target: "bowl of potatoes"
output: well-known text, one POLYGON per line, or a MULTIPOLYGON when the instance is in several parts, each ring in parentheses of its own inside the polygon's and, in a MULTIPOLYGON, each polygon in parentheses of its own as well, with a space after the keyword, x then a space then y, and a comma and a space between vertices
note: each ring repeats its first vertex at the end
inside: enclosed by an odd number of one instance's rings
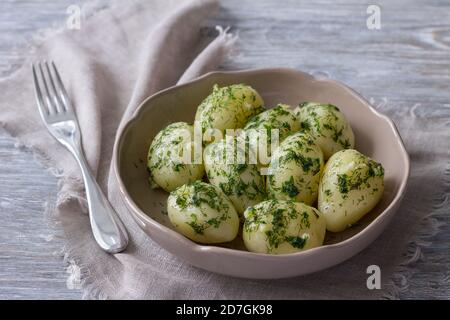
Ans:
POLYGON ((209 73, 192 81, 166 89, 146 99, 118 135, 114 148, 114 169, 124 202, 130 214, 145 233, 166 250, 195 266, 210 271, 237 277, 260 279, 286 278, 315 272, 337 264, 355 255, 377 238, 394 216, 404 194, 409 174, 409 158, 397 129, 391 120, 378 112, 355 91, 336 81, 320 78, 292 69, 278 68, 209 73))

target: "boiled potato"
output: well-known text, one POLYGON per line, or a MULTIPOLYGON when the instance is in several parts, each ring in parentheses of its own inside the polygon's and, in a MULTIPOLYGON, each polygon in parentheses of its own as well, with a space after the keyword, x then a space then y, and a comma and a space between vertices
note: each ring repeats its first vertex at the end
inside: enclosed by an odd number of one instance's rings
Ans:
MULTIPOLYGON (((250 144, 255 153, 262 147, 260 140, 265 138, 266 140, 267 154, 270 160, 272 139, 272 133, 274 130, 278 130, 278 139, 277 143, 281 143, 286 137, 295 132, 299 131, 300 125, 291 107, 285 104, 279 104, 275 107, 265 111, 255 116, 249 120, 243 129, 250 144)), ((258 159, 262 165, 268 165, 268 163, 261 163, 261 159, 258 159)))
POLYGON ((158 133, 152 142, 148 152, 148 160, 147 164, 150 174, 150 180, 154 188, 158 186, 166 191, 170 192, 178 187, 190 182, 201 179, 204 174, 204 166, 202 163, 198 164, 193 163, 193 126, 183 122, 177 122, 169 125, 164 129, 158 133), (189 151, 191 153, 190 157, 183 159, 183 156, 189 155, 189 151))
POLYGON ((267 178, 267 188, 269 196, 281 200, 292 200, 298 202, 303 202, 308 205, 312 204, 317 200, 320 175, 324 165, 323 154, 320 148, 315 143, 310 136, 302 132, 298 132, 286 138, 272 156, 271 162, 269 168, 269 174, 267 178))
POLYGON ((226 138, 211 144, 206 147, 204 153, 204 160, 207 176, 210 183, 220 188, 223 192, 232 202, 239 215, 243 213, 247 207, 254 205, 264 200, 266 195, 265 190, 265 179, 261 176, 256 164, 250 164, 248 160, 248 153, 241 147, 236 138, 232 138, 233 143, 227 143, 226 138), (238 161, 238 149, 242 152, 243 157, 242 161, 238 161))
POLYGON ((324 159, 326 160, 334 154, 334 153, 343 149, 350 149, 354 147, 355 141, 353 131, 345 117, 336 106, 329 104, 324 104, 309 102, 301 103, 295 110, 295 114, 300 122, 301 129, 309 134, 322 150, 324 154, 324 159))
POLYGON ((232 241, 237 235, 239 227, 239 219, 235 209, 229 199, 216 187, 210 184, 201 181, 197 181, 190 184, 184 185, 172 192, 167 200, 168 216, 175 229, 182 234, 192 240, 201 243, 217 243, 232 241))
POLYGON ((329 231, 336 232, 342 231, 356 222, 372 209, 379 201, 383 193, 384 187, 384 170, 382 165, 355 150, 350 149, 337 152, 331 157, 325 166, 319 188, 318 209, 323 213, 327 223, 327 228, 329 231))
POLYGON ((226 129, 233 129, 242 128, 251 117, 263 111, 263 101, 261 97, 252 87, 242 84, 229 85, 231 86, 221 87, 215 85, 211 94, 202 102, 198 108, 194 119, 199 122, 204 132, 210 128, 220 130, 223 134, 226 129))
POLYGON ((297 252, 320 246, 323 244, 326 230, 326 223, 324 217, 317 209, 298 202, 278 200, 267 200, 247 209, 244 214, 245 220, 243 231, 243 239, 246 247, 249 251, 259 253, 282 254, 297 252))

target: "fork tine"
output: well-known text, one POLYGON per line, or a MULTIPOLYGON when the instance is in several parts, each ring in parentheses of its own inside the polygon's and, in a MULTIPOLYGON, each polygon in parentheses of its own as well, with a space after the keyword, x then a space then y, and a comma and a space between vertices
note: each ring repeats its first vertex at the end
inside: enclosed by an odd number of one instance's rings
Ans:
POLYGON ((49 114, 49 110, 45 103, 43 99, 42 93, 40 88, 38 79, 35 66, 36 65, 32 64, 33 81, 34 83, 36 100, 37 100, 38 107, 42 117, 46 118, 49 114))
POLYGON ((44 60, 45 70, 46 68, 48 78, 50 83, 49 87, 53 94, 51 94, 52 97, 54 101, 54 104, 56 108, 57 112, 61 112, 65 111, 64 103, 59 97, 59 95, 55 86, 55 85, 52 74, 50 71, 50 69, 47 62, 45 61, 44 60))
POLYGON ((62 81, 59 73, 54 62, 53 61, 51 62, 52 68, 56 77, 56 82, 59 90, 60 98, 63 102, 64 105, 66 109, 66 111, 72 110, 71 104, 67 93, 65 89, 64 85, 62 81))
POLYGON ((41 63, 38 63, 38 65, 40 73, 40 77, 43 84, 44 90, 44 99, 47 103, 49 114, 56 113, 58 112, 57 107, 54 105, 53 104, 50 98, 50 94, 45 76, 43 70, 41 63))

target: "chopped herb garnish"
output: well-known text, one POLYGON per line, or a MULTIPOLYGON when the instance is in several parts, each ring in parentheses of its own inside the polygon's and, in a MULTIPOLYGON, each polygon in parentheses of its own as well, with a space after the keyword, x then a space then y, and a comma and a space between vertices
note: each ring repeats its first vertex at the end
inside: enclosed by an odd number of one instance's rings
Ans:
POLYGON ((185 167, 185 164, 181 163, 176 163, 175 165, 174 163, 173 169, 175 172, 179 172, 181 169, 185 167))
MULTIPOLYGON (((253 207, 247 209, 245 213, 246 219, 244 225, 244 231, 249 233, 254 232, 264 232, 267 243, 267 252, 271 252, 283 243, 287 242, 294 247, 300 249, 304 248, 309 236, 304 233, 304 229, 310 228, 309 212, 304 211, 300 213, 298 210, 299 208, 297 203, 292 201, 268 200, 253 207), (292 229, 293 223, 300 226, 297 234, 292 234, 292 229), (259 229, 262 224, 264 229, 259 229)), ((319 216, 314 212, 317 218, 319 216)))
POLYGON ((175 202, 181 211, 191 207, 195 207, 201 210, 200 216, 199 214, 190 214, 191 220, 192 221, 186 222, 196 233, 203 234, 203 231, 210 226, 218 228, 221 222, 226 220, 230 217, 229 212, 230 208, 229 203, 225 201, 225 198, 221 192, 214 186, 201 181, 197 181, 183 186, 172 192, 170 196, 175 198, 175 202), (208 216, 203 205, 206 205, 215 210, 220 214, 207 220, 199 221, 199 217, 206 217, 208 216))
POLYGON ((188 223, 187 224, 198 234, 203 234, 205 229, 205 225, 202 225, 197 222, 197 216, 194 214, 191 215, 192 221, 188 223))
POLYGON ((349 191, 349 183, 348 176, 345 174, 339 174, 338 177, 338 184, 339 190, 341 194, 347 194, 349 191))
POLYGON ((293 198, 297 195, 298 195, 299 191, 294 182, 294 180, 292 176, 291 176, 290 180, 286 181, 283 182, 281 191, 286 194, 290 197, 293 198))
POLYGON ((288 236, 287 238, 286 236, 286 241, 288 242, 295 248, 303 249, 307 241, 307 237, 292 236, 288 236))
POLYGON ((337 175, 338 181, 337 180, 338 189, 345 199, 348 193, 352 190, 356 190, 360 189, 363 185, 368 188, 370 187, 369 179, 375 177, 384 177, 384 170, 382 166, 378 163, 370 159, 366 160, 364 156, 360 155, 360 160, 366 162, 368 167, 367 172, 363 170, 359 169, 356 170, 350 174, 343 173, 337 175))

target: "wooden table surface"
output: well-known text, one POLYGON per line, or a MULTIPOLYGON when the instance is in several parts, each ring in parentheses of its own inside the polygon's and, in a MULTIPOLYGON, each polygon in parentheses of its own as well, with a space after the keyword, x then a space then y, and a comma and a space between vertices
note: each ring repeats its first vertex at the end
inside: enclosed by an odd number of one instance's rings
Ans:
MULTIPOLYGON (((234 58, 224 62, 223 69, 278 66, 292 67, 316 74, 322 73, 346 83, 367 97, 379 102, 385 99, 404 107, 419 103, 426 104, 425 112, 435 113, 444 112, 442 108, 449 103, 450 73, 450 2, 442 0, 376 1, 381 9, 381 30, 370 30, 367 26, 367 7, 374 2, 352 0, 288 1, 265 0, 261 1, 245 1, 231 0, 222 2, 220 14, 204 26, 203 33, 212 37, 214 25, 230 26, 240 35, 239 47, 234 58)), ((43 216, 45 203, 56 197, 56 178, 39 165, 30 152, 16 148, 14 140, 5 133, 0 131, 0 298, 63 299, 77 299, 82 297, 81 290, 67 285, 67 267, 60 257, 61 241, 52 238, 52 232, 43 216)), ((0 5, 0 77, 7 76, 19 67, 28 54, 27 46, 37 30, 64 25, 68 16, 66 10, 71 5, 82 3, 82 0, 1 0, 0 5)), ((450 230, 447 224, 435 242, 447 245, 431 245, 427 250, 428 260, 416 264, 417 273, 408 290, 400 294, 402 298, 450 298, 450 283, 438 283, 443 271, 448 270, 448 245, 450 230)))

